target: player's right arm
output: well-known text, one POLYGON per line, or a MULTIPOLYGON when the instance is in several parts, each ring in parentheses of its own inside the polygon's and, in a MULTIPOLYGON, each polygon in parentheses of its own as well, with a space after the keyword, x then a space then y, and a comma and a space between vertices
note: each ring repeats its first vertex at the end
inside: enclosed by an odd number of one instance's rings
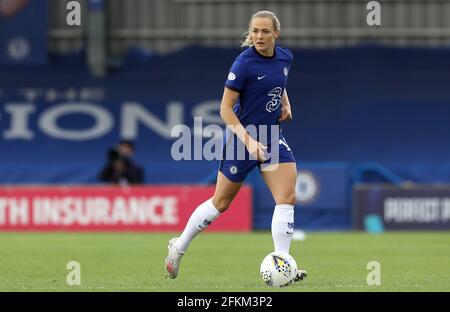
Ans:
POLYGON ((238 99, 239 95, 239 92, 225 87, 221 103, 220 110, 220 114, 222 118, 225 123, 229 128, 245 145, 249 153, 254 157, 260 161, 265 161, 266 159, 265 153, 267 149, 267 147, 261 143, 252 138, 246 130, 241 123, 233 110, 234 105, 238 99))

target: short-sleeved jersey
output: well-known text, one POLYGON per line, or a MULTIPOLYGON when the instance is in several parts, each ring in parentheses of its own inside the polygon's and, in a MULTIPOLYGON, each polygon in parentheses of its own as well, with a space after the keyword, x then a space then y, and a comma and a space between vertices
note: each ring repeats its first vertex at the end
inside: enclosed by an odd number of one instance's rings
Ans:
POLYGON ((292 53, 287 49, 276 46, 274 50, 274 55, 269 58, 258 53, 254 47, 250 47, 244 51, 237 57, 232 66, 225 84, 226 87, 240 93, 240 96, 233 109, 241 123, 245 128, 249 125, 254 125, 258 128, 261 125, 279 125, 278 117, 280 117, 282 96, 287 84, 287 80, 290 67, 293 57, 292 53))

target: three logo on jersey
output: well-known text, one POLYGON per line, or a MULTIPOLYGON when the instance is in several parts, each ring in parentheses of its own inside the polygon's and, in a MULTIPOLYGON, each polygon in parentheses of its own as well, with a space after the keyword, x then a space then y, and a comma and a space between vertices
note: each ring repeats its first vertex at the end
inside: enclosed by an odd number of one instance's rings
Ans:
POLYGON ((272 99, 266 104, 266 109, 268 112, 272 112, 276 110, 277 110, 281 103, 282 97, 282 93, 283 91, 281 87, 275 87, 275 88, 271 90, 268 94, 272 99))
MULTIPOLYGON (((270 91, 269 90, 268 96, 272 98, 271 99, 266 105, 266 110, 269 112, 273 112, 277 110, 281 103, 282 97, 282 93, 283 89, 280 87, 275 87, 275 88, 270 91)), ((232 81, 236 79, 236 74, 232 72, 230 72, 229 71, 228 80, 232 81)), ((283 72, 286 77, 288 75, 288 71, 287 67, 284 67, 283 72)), ((258 81, 263 79, 268 75, 265 75, 259 76, 258 74, 257 79, 258 81)))

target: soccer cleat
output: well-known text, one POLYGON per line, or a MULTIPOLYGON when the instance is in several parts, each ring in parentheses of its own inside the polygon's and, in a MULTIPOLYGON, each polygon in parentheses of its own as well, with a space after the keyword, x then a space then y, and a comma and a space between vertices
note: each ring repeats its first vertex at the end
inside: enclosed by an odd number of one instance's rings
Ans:
POLYGON ((183 253, 180 253, 176 248, 174 243, 175 243, 178 238, 179 237, 174 237, 176 238, 172 238, 169 242, 168 249, 168 255, 165 260, 166 269, 168 273, 169 274, 165 277, 169 277, 172 279, 176 278, 178 274, 179 267, 183 253))
POLYGON ((292 281, 293 283, 301 281, 305 278, 307 277, 307 272, 305 270, 301 270, 299 269, 296 275, 293 279, 292 281))

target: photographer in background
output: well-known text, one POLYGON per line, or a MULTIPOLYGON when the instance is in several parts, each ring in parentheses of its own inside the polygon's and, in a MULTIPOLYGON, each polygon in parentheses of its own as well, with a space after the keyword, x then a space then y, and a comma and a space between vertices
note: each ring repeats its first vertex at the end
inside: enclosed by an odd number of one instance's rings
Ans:
POLYGON ((99 179, 104 182, 108 183, 121 185, 136 184, 143 184, 144 180, 144 169, 134 162, 133 158, 135 150, 135 145, 130 141, 124 140, 112 148, 108 152, 108 162, 99 174, 99 179))

